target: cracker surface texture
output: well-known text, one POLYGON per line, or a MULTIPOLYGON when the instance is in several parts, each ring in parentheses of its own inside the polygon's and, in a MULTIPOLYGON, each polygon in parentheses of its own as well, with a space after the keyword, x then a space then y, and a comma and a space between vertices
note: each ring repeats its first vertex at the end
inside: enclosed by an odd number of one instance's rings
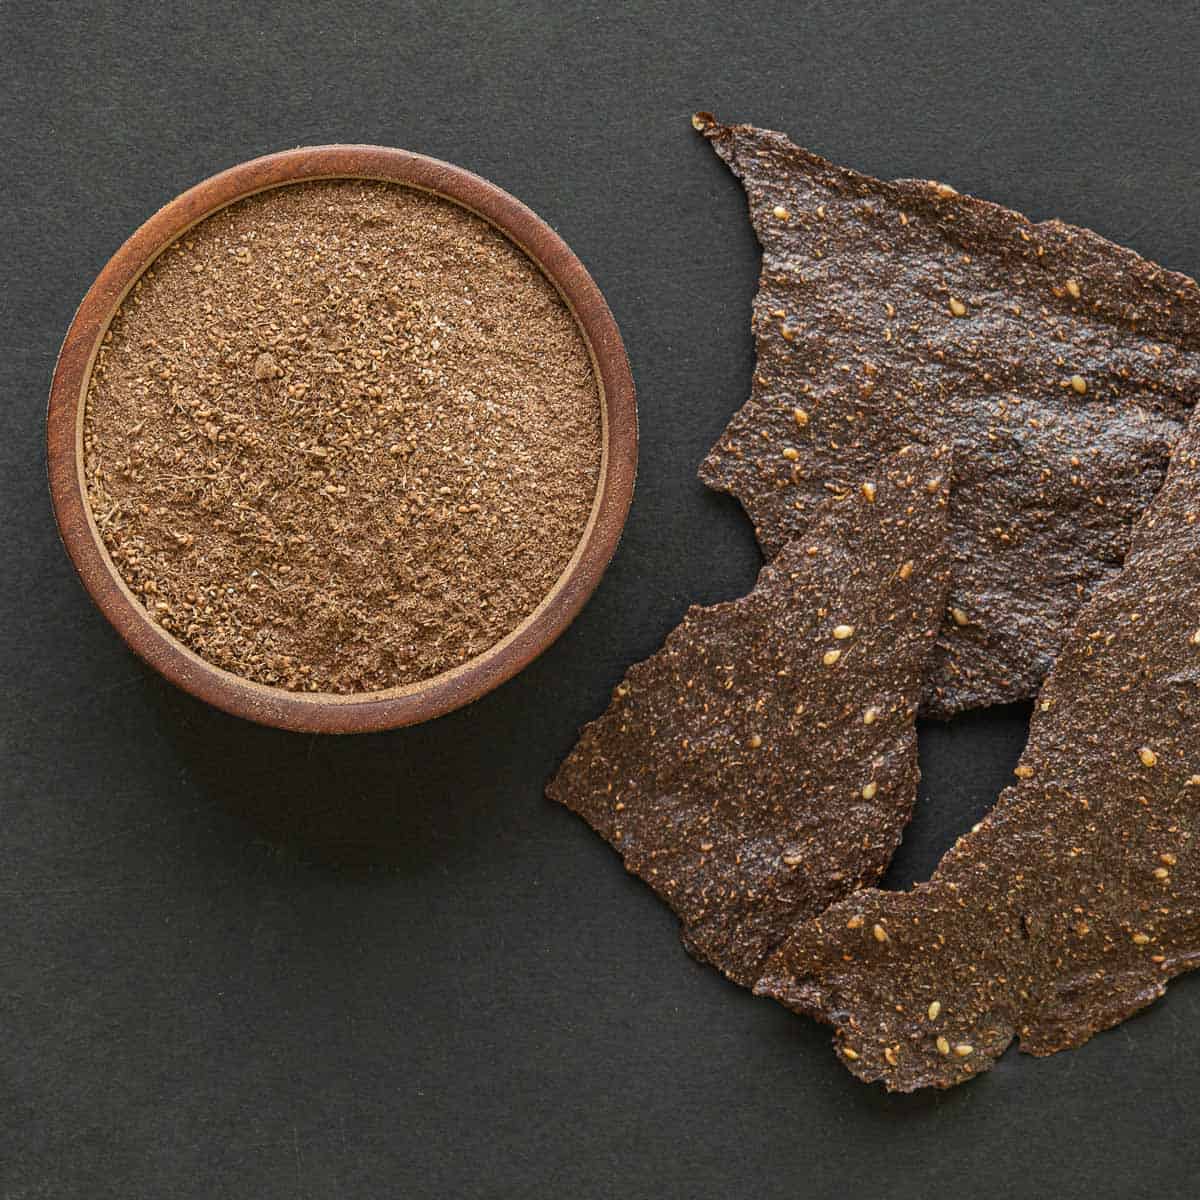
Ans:
POLYGON ((952 443, 956 465, 950 525, 953 554, 951 598, 922 710, 940 716, 1035 695, 1083 599, 1121 568, 1131 528, 1161 484, 1170 450, 1200 392, 1200 291, 1194 283, 1092 233, 1054 220, 1040 223, 930 180, 882 181, 830 163, 777 133, 697 115, 693 123, 743 183, 763 260, 752 320, 757 356, 751 394, 701 466, 705 483, 739 497, 769 557, 808 527, 830 489, 850 489, 882 458, 908 442, 952 443))
POLYGON ((932 879, 906 893, 867 890, 849 897, 798 930, 769 963, 755 990, 835 1026, 837 1048, 851 1072, 899 1091, 955 1084, 989 1068, 1016 1036, 1026 1052, 1042 1055, 1077 1046, 1156 1000, 1172 977, 1200 965, 1200 592, 1200 413, 1176 446, 1166 484, 1136 527, 1124 571, 1102 585, 1080 612, 1035 706, 1028 745, 1016 769, 1017 783, 1004 791, 993 811, 946 854, 932 879))
POLYGON ((912 811, 918 780, 914 721, 924 675, 944 605, 949 569, 945 541, 950 463, 944 452, 915 448, 875 467, 840 498, 830 497, 807 535, 790 543, 763 570, 753 591, 742 599, 690 611, 656 655, 630 669, 605 714, 588 726, 548 789, 548 795, 583 816, 680 917, 686 948, 746 987, 754 984, 768 955, 800 921, 883 874, 912 811))

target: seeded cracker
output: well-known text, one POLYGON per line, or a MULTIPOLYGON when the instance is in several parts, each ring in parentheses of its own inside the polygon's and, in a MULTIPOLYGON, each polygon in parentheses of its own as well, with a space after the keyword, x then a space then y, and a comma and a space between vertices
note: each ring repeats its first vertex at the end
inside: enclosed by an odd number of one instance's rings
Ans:
POLYGON ((704 481, 741 499, 769 556, 806 527, 827 491, 848 489, 879 458, 910 441, 952 442, 956 467, 950 527, 954 558, 951 597, 923 710, 936 716, 1034 695, 1083 597, 1118 570, 1128 547, 1129 529, 1161 484, 1169 450, 1200 391, 1200 293, 1195 284, 1091 233, 1053 220, 1036 225, 1020 214, 927 181, 883 182, 831 164, 773 132, 719 123, 700 113, 693 122, 743 183, 764 259, 752 318, 758 355, 752 393, 701 467, 704 481))
POLYGON ((949 1086, 990 1067, 1015 1035, 1026 1052, 1042 1055, 1077 1046, 1157 999, 1170 978, 1200 964, 1200 611, 1200 413, 1176 448, 1166 485, 1136 528, 1124 572, 1101 586, 1080 613, 1038 700, 1015 786, 1005 790, 992 813, 945 856, 932 880, 908 893, 861 892, 800 929, 772 959, 756 989, 837 1027, 839 1051, 854 1074, 896 1090, 949 1086))
POLYGON ((839 500, 831 498, 806 537, 790 543, 763 571, 749 596, 707 608, 693 607, 656 655, 630 669, 603 717, 587 726, 547 793, 582 816, 623 855, 627 869, 649 883, 680 917, 687 949, 747 987, 757 979, 765 959, 795 925, 883 872, 910 816, 918 780, 914 719, 925 668, 943 605, 948 572, 945 543, 949 459, 921 447, 899 455, 839 500))

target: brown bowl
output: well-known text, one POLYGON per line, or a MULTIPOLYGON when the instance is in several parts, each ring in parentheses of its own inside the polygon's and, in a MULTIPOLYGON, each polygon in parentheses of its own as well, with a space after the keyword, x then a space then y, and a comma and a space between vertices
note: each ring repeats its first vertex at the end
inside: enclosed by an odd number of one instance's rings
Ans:
POLYGON ((90 596, 131 649, 174 684, 223 710, 265 724, 306 732, 360 732, 392 728, 428 720, 472 702, 516 674, 550 645, 574 619, 596 587, 618 543, 632 497, 637 461, 636 393, 620 334, 600 291, 580 261, 549 226, 507 192, 468 171, 434 159, 392 148, 343 145, 288 150, 240 164, 200 183, 170 202, 137 230, 106 265, 82 301, 63 344, 53 377, 48 410, 48 467, 52 501, 62 540, 90 596), (87 502, 83 471, 83 416, 86 391, 98 347, 123 298, 157 256, 187 230, 216 211, 254 193, 282 185, 327 178, 356 178, 390 181, 437 194, 483 217, 522 249, 556 287, 576 319, 592 358, 602 406, 602 457, 599 483, 590 518, 571 561, 536 610, 499 643, 457 668, 412 685, 360 694, 299 693, 256 683, 211 665, 153 622, 121 578, 105 548, 87 502))

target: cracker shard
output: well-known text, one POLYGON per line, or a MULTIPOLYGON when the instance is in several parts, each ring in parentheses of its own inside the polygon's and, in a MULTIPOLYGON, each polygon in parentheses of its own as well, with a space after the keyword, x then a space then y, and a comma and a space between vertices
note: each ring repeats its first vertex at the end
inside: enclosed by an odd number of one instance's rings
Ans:
POLYGON ((1025 1051, 1042 1055, 1077 1046, 1155 1000, 1173 976, 1200 965, 1200 657, 1200 571, 1200 416, 1198 412, 1175 450, 1166 484, 1136 527, 1124 571, 1101 586, 1080 612, 1038 700, 1015 786, 1005 790, 989 816, 945 856, 932 879, 907 893, 860 892, 800 928, 769 962, 755 990, 836 1026, 843 1058, 855 1075, 899 1091, 950 1086, 990 1067, 1015 1036, 1025 1051), (863 935, 876 924, 890 931, 886 946, 863 935))
POLYGON ((1196 284, 1086 230, 1051 221, 1035 224, 1020 214, 924 180, 881 181, 829 163, 774 132, 720 123, 704 113, 696 126, 743 183, 764 258, 753 318, 758 360, 751 394, 701 466, 703 481, 740 498, 769 556, 808 527, 829 486, 851 486, 879 459, 907 442, 953 443, 955 462, 951 607, 970 616, 966 623, 944 621, 923 709, 939 715, 1035 695, 1083 598, 1120 568, 1131 528, 1162 482, 1169 451, 1200 392, 1200 291, 1196 284))
POLYGON ((783 548, 746 597, 706 608, 693 607, 656 655, 630 669, 605 714, 587 727, 546 793, 582 816, 622 854, 628 870, 645 880, 680 917, 686 948, 744 986, 754 983, 767 956, 797 923, 883 873, 912 811, 918 779, 914 718, 929 653, 944 604, 949 567, 946 542, 948 454, 915 447, 872 469, 873 500, 857 488, 827 500, 807 536, 783 548))

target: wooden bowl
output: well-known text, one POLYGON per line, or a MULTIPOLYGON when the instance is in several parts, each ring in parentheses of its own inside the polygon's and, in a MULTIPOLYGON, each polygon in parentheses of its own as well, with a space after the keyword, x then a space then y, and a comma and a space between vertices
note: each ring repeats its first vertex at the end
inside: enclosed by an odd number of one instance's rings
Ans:
POLYGON ((226 711, 267 725, 307 732, 364 732, 419 723, 470 703, 516 674, 553 642, 580 611, 598 583, 618 543, 632 497, 637 461, 636 392, 620 334, 602 295, 583 265, 554 231, 513 196, 468 171, 434 159, 392 148, 339 145, 294 149, 245 162, 198 184, 165 206, 137 230, 106 265, 82 301, 64 341, 53 377, 48 408, 48 469, 53 506, 63 542, 91 598, 134 652, 177 686, 226 711), (123 581, 105 549, 86 498, 82 431, 87 386, 100 342, 124 297, 149 265, 184 232, 218 210, 252 194, 283 185, 330 177, 390 181, 430 192, 454 202, 487 220, 535 261, 571 309, 591 355, 602 408, 602 456, 599 483, 590 519, 565 570, 534 612, 497 644, 459 667, 412 685, 359 694, 304 693, 258 684, 210 664, 155 624, 123 581))

